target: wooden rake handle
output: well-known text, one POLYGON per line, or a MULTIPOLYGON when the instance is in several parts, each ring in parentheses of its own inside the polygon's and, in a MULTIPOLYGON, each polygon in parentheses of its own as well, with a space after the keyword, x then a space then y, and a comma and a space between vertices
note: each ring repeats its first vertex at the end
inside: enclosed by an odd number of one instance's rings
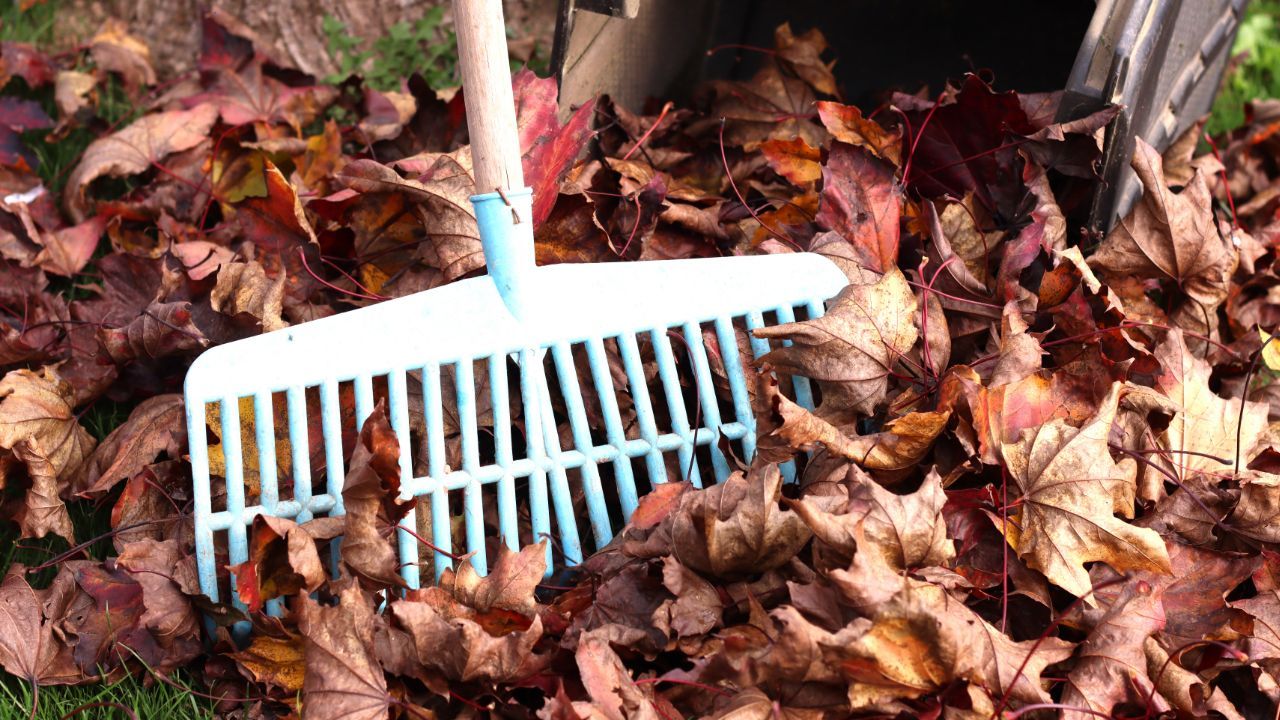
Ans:
POLYGON ((521 152, 516 120, 501 0, 453 0, 454 18, 476 189, 477 194, 519 189, 525 186, 521 164, 521 152))

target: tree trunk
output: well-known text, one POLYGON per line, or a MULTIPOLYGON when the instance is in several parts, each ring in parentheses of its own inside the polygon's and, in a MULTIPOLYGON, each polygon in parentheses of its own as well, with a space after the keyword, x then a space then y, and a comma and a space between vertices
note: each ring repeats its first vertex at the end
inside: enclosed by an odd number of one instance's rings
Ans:
MULTIPOLYGON (((243 22, 260 37, 272 58, 320 78, 338 71, 338 65, 330 55, 322 21, 329 15, 342 22, 350 36, 362 39, 367 46, 400 21, 412 23, 434 6, 446 4, 446 19, 451 13, 445 0, 223 0, 214 0, 212 6, 243 22)), ((201 19, 208 2, 193 0, 70 0, 68 12, 58 12, 62 38, 88 38, 108 16, 127 21, 131 32, 149 45, 156 70, 164 78, 193 69, 199 54, 201 19)), ((508 27, 517 28, 517 35, 544 35, 549 45, 557 0, 505 0, 508 27)))

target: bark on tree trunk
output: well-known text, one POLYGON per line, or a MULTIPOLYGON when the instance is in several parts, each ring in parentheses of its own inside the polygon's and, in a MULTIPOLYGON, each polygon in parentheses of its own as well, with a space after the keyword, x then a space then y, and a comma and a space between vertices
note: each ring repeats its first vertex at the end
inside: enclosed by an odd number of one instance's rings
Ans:
MULTIPOLYGON (((449 0, 214 0, 211 4, 205 0, 69 0, 69 12, 58 12, 61 37, 89 38, 107 16, 125 20, 131 32, 149 45, 157 71, 164 78, 192 69, 199 54, 201 21, 204 10, 212 5, 243 22, 267 44, 273 58, 320 78, 339 70, 329 53, 328 42, 323 30, 323 19, 330 14, 343 23, 351 35, 370 43, 400 21, 414 22, 433 6, 445 5, 447 18, 449 0)), ((533 34, 545 33, 549 43, 551 30, 543 27, 547 19, 553 25, 556 0, 505 0, 508 26, 533 34)))

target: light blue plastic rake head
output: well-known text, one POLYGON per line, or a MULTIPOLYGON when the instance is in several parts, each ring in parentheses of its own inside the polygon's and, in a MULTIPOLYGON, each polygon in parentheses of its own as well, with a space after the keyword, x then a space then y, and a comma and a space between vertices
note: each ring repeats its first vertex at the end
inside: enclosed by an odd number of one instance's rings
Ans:
MULTIPOLYGON (((419 587, 424 566, 437 576, 453 562, 447 553, 469 552, 477 571, 488 570, 487 539, 515 548, 548 537, 548 567, 577 564, 589 550, 602 547, 631 516, 644 489, 683 478, 724 480, 731 468, 717 441, 724 434, 747 459, 754 453, 755 426, 735 331, 822 315, 824 304, 848 283, 842 271, 822 256, 808 254, 534 267, 531 190, 526 188, 472 197, 489 275, 210 349, 197 359, 186 378, 186 407, 195 498, 195 541, 202 590, 213 599, 235 594, 234 579, 219 570, 247 559, 247 528, 258 513, 304 521, 343 512, 344 430, 350 439, 383 396, 400 443, 401 497, 420 499, 396 535, 404 581, 419 587), (226 491, 214 506, 206 425, 206 406, 218 404, 226 491), (252 398, 257 451, 257 491, 247 493, 240 399, 252 398), (480 409, 491 404, 492 435, 480 433, 480 409), (440 551, 424 561, 415 528, 440 551), (460 439, 456 466, 448 465, 450 432, 460 439), (721 360, 708 355, 704 332, 716 337, 721 360), (728 392, 717 395, 715 371, 721 361, 728 392), (287 437, 277 437, 275 413, 286 412, 287 437), (308 426, 321 428, 322 447, 312 446, 308 426), (347 392, 354 397, 354 418, 342 411, 347 392), (277 444, 291 455, 288 463, 277 462, 277 444)), ((797 401, 811 406, 808 384, 797 379, 797 401)), ((769 350, 767 341, 751 339, 755 356, 769 350)))

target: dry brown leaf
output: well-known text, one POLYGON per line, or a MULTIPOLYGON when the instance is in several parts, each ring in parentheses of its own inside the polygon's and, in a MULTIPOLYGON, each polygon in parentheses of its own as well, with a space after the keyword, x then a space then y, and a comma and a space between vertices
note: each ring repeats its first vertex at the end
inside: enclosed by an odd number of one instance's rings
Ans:
POLYGON ((525 546, 518 552, 511 551, 505 544, 499 545, 496 559, 487 575, 482 577, 469 562, 463 563, 457 572, 447 568, 440 580, 440 587, 450 592, 455 599, 483 614, 494 608, 521 613, 530 616, 535 614, 537 605, 533 595, 537 585, 542 581, 546 571, 546 540, 525 546))
POLYGON ((118 364, 125 364, 137 360, 154 360, 174 355, 189 354, 207 347, 211 342, 195 324, 192 303, 185 301, 172 302, 153 302, 129 322, 119 327, 103 327, 97 331, 100 342, 111 359, 118 364))
POLYGON ((193 280, 200 280, 216 272, 223 265, 231 262, 236 254, 228 248, 205 240, 189 240, 184 242, 176 243, 170 245, 169 251, 182 262, 188 276, 193 280))
POLYGON ((342 563, 362 582, 375 589, 405 585, 399 574, 399 558, 391 542, 394 533, 381 530, 399 521, 413 506, 413 502, 402 502, 399 498, 399 465, 400 445, 387 417, 386 401, 380 401, 363 426, 346 475, 342 492, 345 511, 345 533, 341 548, 342 563))
POLYGON ((307 718, 322 720, 385 720, 391 701, 383 671, 372 651, 373 641, 374 611, 372 600, 354 581, 347 581, 337 590, 338 604, 332 607, 321 606, 306 595, 301 596, 298 622, 303 641, 304 662, 306 669, 302 693, 303 712, 307 718))
MULTIPOLYGON (((65 504, 59 496, 60 488, 54 467, 41 451, 37 442, 33 439, 16 442, 12 448, 15 458, 25 465, 31 484, 19 509, 12 518, 18 523, 21 538, 40 538, 50 533, 60 535, 72 546, 76 545, 72 521, 65 504)), ((0 483, 9 487, 9 478, 5 477, 0 465, 0 483)))
POLYGON ((705 575, 725 579, 760 573, 787 563, 809 539, 810 531, 793 511, 780 509, 782 477, 777 465, 757 463, 746 473, 736 472, 724 482, 697 493, 683 493, 679 507, 670 517, 673 555, 685 565, 705 575))
POLYGON ((1268 409, 1264 403, 1245 402, 1242 410, 1240 398, 1224 399, 1211 390, 1209 383, 1212 370, 1208 362, 1192 354, 1185 345, 1182 331, 1174 329, 1156 349, 1155 354, 1163 370, 1156 380, 1156 388, 1178 406, 1181 410, 1170 422, 1165 434, 1168 448, 1174 451, 1166 462, 1181 479, 1186 480, 1198 473, 1213 474, 1231 472, 1233 468, 1246 466, 1267 423, 1268 409))
POLYGON ((1154 638, 1147 638, 1143 645, 1146 655, 1148 677, 1154 678, 1160 696, 1179 712, 1194 716, 1208 716, 1208 711, 1212 710, 1228 720, 1245 720, 1219 687, 1212 686, 1198 675, 1171 661, 1170 657, 1154 638))
POLYGON ((1001 452, 1007 469, 1021 491, 1020 503, 1004 531, 1011 545, 1028 564, 1044 573, 1049 580, 1078 597, 1084 597, 1092 590, 1085 562, 1102 561, 1118 570, 1170 571, 1169 557, 1163 540, 1153 531, 1132 525, 1115 517, 1114 513, 1132 516, 1135 490, 1132 479, 1124 480, 1110 455, 1108 439, 1122 385, 1116 383, 1095 417, 1078 429, 1057 418, 1036 428, 1024 430, 1018 443, 1002 443, 1001 452))
POLYGON ((358 123, 357 130, 363 143, 371 144, 378 141, 394 139, 413 117, 418 108, 417 102, 413 94, 393 91, 380 92, 369 89, 365 90, 365 104, 370 113, 358 123))
POLYGON ((847 556, 858 550, 879 555, 887 566, 897 571, 947 564, 955 555, 941 511, 946 499, 938 473, 931 469, 918 490, 908 495, 899 495, 888 491, 858 469, 851 469, 844 483, 845 494, 806 495, 791 505, 819 539, 847 556), (868 542, 860 546, 857 541, 860 532, 868 542))
MULTIPOLYGON (((1280 542, 1280 475, 1255 471, 1245 471, 1240 474, 1240 488, 1238 501, 1226 521, 1232 531, 1244 536, 1267 542, 1280 542)), ((1221 518, 1208 518, 1197 506, 1196 520, 1212 522, 1221 518)))
POLYGON ((835 95, 837 91, 835 78, 832 72, 834 61, 828 63, 821 60, 819 55, 827 49, 827 43, 821 31, 816 28, 812 28, 799 37, 792 33, 789 23, 784 23, 775 29, 774 39, 778 59, 788 65, 803 79, 817 91, 827 95, 835 95))
POLYGON ((822 177, 822 169, 819 161, 821 156, 819 149, 809 146, 801 137, 792 139, 772 139, 762 143, 760 150, 773 170, 799 187, 808 187, 822 177))
POLYGON ((301 591, 313 592, 326 582, 327 575, 319 556, 313 536, 302 526, 289 519, 260 515, 255 517, 251 526, 248 560, 228 568, 236 578, 236 592, 252 613, 259 611, 265 601, 275 598, 291 596, 301 591))
POLYGON ((820 207, 815 222, 822 227, 839 233, 851 246, 852 253, 860 265, 877 273, 897 272, 897 266, 903 198, 902 191, 895 178, 893 167, 873 156, 870 150, 837 142, 832 145, 822 170, 823 178, 820 207))
POLYGON ((877 156, 897 166, 901 164, 902 137, 900 128, 886 130, 873 120, 864 118, 859 107, 827 101, 818 101, 816 105, 819 117, 823 125, 835 140, 869 149, 877 156))
POLYGON ((476 191, 470 172, 470 158, 459 151, 451 154, 438 153, 426 154, 400 161, 397 165, 403 168, 411 167, 420 174, 417 179, 404 179, 395 170, 371 160, 357 160, 347 164, 340 173, 340 180, 349 187, 364 193, 403 193, 418 204, 417 209, 430 240, 418 247, 418 256, 429 265, 442 271, 446 280, 454 280, 482 266, 484 262, 475 216, 469 198, 476 191))
POLYGON ((109 490, 119 482, 134 476, 153 463, 163 452, 171 459, 180 459, 186 440, 186 432, 183 397, 178 394, 164 394, 146 399, 131 411, 128 419, 113 430, 93 452, 84 467, 84 472, 74 481, 72 489, 76 495, 92 495, 109 490))
POLYGON ((177 540, 166 540, 162 542, 147 538, 132 543, 123 550, 116 561, 119 566, 129 571, 142 587, 144 611, 139 621, 150 633, 157 643, 175 657, 193 657, 202 653, 200 618, 188 595, 199 593, 194 555, 182 549, 177 540))
MULTIPOLYGON (((1110 716, 1116 704, 1129 701, 1144 705, 1152 686, 1146 671, 1146 655, 1144 644, 1151 635, 1164 627, 1165 615, 1159 594, 1145 583, 1135 582, 1127 586, 1124 593, 1101 619, 1081 645, 1074 668, 1068 676, 1062 699, 1063 705, 1090 710, 1110 716)), ((1094 715, 1067 710, 1063 716, 1074 720, 1083 720, 1094 715)), ((1157 706, 1158 713, 1165 709, 1157 706)))
POLYGON ((105 226, 105 221, 97 216, 73 226, 63 228, 50 232, 32 233, 32 238, 43 247, 32 262, 50 273, 67 277, 74 277, 83 271, 94 255, 105 226))
POLYGON ((660 615, 662 625, 671 629, 677 637, 689 637, 705 634, 721 623, 723 608, 719 595, 714 586, 669 555, 663 559, 663 584, 676 598, 666 601, 655 613, 655 625, 660 615))
POLYGON ((33 590, 24 577, 25 567, 17 564, 11 566, 0 585, 0 665, 11 674, 30 682, 45 685, 75 684, 89 679, 75 666, 70 647, 62 641, 61 633, 55 634, 55 628, 60 622, 73 596, 81 594, 74 581, 74 573, 65 565, 48 590, 33 590))
POLYGON ((901 272, 894 267, 874 284, 848 286, 833 300, 827 313, 822 318, 759 329, 754 334, 761 338, 792 341, 793 345, 773 350, 761 360, 788 374, 801 375, 817 380, 823 388, 823 399, 816 413, 826 421, 836 423, 847 422, 860 415, 870 415, 883 400, 888 386, 888 375, 899 358, 910 351, 918 336, 913 319, 918 312, 914 295, 901 272))
POLYGON ((251 261, 244 263, 226 263, 219 268, 217 282, 210 295, 210 304, 214 310, 233 317, 243 314, 260 326, 263 333, 287 327, 287 323, 281 317, 283 306, 285 275, 281 274, 273 279, 269 278, 261 264, 251 261))
POLYGON ((960 202, 946 203, 941 212, 936 214, 940 230, 948 241, 950 247, 963 263, 970 276, 982 287, 986 287, 992 272, 992 255, 999 250, 1005 232, 997 230, 987 230, 991 222, 981 225, 977 224, 987 219, 985 209, 975 201, 974 193, 969 193, 960 202))
POLYGON ((711 720, 821 720, 826 712, 819 708, 802 708, 782 706, 759 689, 752 687, 735 694, 727 705, 718 710, 711 720))
POLYGON ((750 151, 755 149, 759 143, 770 138, 781 139, 802 138, 811 146, 817 147, 823 143, 825 133, 806 117, 812 111, 815 95, 809 84, 787 72, 777 63, 765 63, 757 74, 748 82, 712 81, 712 87, 716 90, 717 99, 712 111, 714 116, 725 118, 725 143, 740 146, 750 151))
POLYGON ((916 467, 923 459, 946 426, 950 416, 950 411, 912 412, 887 422, 882 432, 853 438, 840 452, 866 469, 881 471, 900 471, 916 467))
POLYGON ((756 376, 756 391, 753 397, 755 412, 758 418, 756 452, 759 459, 770 462, 785 462, 801 451, 811 451, 822 445, 834 454, 843 457, 855 457, 853 450, 854 442, 840 429, 825 421, 783 395, 779 387, 779 381, 767 364, 762 364, 761 370, 756 376))
POLYGON ((251 680, 281 688, 287 695, 294 696, 302 692, 307 672, 303 642, 300 637, 292 634, 282 638, 256 633, 247 648, 229 655, 251 680))
POLYGON ((1219 234, 1211 208, 1212 199, 1203 173, 1196 172, 1181 192, 1173 193, 1166 184, 1162 160, 1154 148, 1139 138, 1136 144, 1132 165, 1145 189, 1144 197, 1109 235, 1090 259, 1090 264, 1108 279, 1130 277, 1170 279, 1194 301, 1208 308, 1216 307, 1226 297, 1228 279, 1236 264, 1236 253, 1219 234))
POLYGON ((0 382, 0 448, 13 449, 18 442, 34 441, 58 478, 65 482, 76 475, 95 445, 93 438, 80 424, 72 406, 75 390, 50 367, 44 367, 40 373, 25 369, 10 371, 0 382))
POLYGON ((585 634, 579 641, 575 657, 582 682, 592 701, 590 708, 592 718, 598 717, 607 720, 660 720, 661 716, 656 709, 650 694, 635 683, 626 667, 610 645, 609 635, 605 628, 585 634))
POLYGON ((481 680, 496 682, 509 682, 525 676, 535 668, 539 658, 531 651, 542 635, 541 619, 536 616, 526 628, 495 636, 473 619, 461 616, 446 617, 432 603, 404 600, 391 603, 391 613, 397 624, 409 634, 416 652, 418 662, 427 668, 443 674, 448 680, 466 682, 481 680))
POLYGON ((74 116, 81 110, 89 106, 89 97, 98 82, 92 74, 75 71, 67 70, 58 72, 55 83, 55 102, 62 118, 66 119, 74 116))
POLYGON ((136 94, 144 86, 154 85, 157 81, 155 72, 151 64, 150 50, 145 43, 128 33, 128 26, 121 19, 109 18, 89 42, 90 54, 98 68, 120 74, 131 94, 136 94))
POLYGON ((68 177, 64 193, 64 202, 72 217, 79 222, 89 215, 89 204, 85 192, 89 183, 101 176, 121 177, 144 172, 170 154, 190 149, 205 141, 219 113, 213 105, 203 104, 188 110, 177 110, 145 115, 116 133, 94 141, 81 156, 79 162, 68 177))
POLYGON ((1071 644, 1057 640, 1015 642, 937 587, 912 580, 889 601, 871 608, 869 626, 853 625, 820 642, 824 654, 849 680, 849 701, 855 708, 872 706, 899 698, 916 697, 938 690, 955 679, 965 679, 986 688, 996 699, 1007 695, 1014 705, 1049 701, 1039 677, 1044 668, 1069 656, 1071 644))
MULTIPOLYGON (((1172 572, 1168 574, 1144 571, 1128 573, 1127 582, 1145 582, 1159 597, 1167 620, 1158 638, 1162 646, 1170 649, 1193 645, 1204 638, 1231 639, 1237 612, 1229 608, 1225 599, 1258 568, 1260 558, 1234 553, 1223 553, 1166 539, 1172 572)), ((1119 574, 1099 564, 1090 571, 1096 589, 1094 595, 1105 607, 1124 595, 1124 588, 1107 582, 1119 579, 1119 574)))
POLYGON ((757 452, 762 459, 774 462, 786 461, 801 451, 811 451, 821 444, 832 454, 852 461, 869 470, 897 471, 915 467, 921 460, 944 429, 952 411, 915 412, 893 419, 886 423, 882 432, 862 436, 853 432, 853 428, 839 428, 800 406, 781 394, 777 380, 769 371, 767 363, 762 363, 764 372, 758 373, 755 400, 758 422, 757 452))

